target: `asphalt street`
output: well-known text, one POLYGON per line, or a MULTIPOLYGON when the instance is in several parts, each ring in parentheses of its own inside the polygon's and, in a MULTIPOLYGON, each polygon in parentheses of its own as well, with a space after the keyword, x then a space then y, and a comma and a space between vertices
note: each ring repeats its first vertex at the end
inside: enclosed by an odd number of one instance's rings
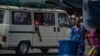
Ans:
MULTIPOLYGON (((56 49, 50 49, 48 53, 40 53, 42 52, 38 49, 30 49, 29 52, 30 53, 26 56, 58 56, 59 55, 59 51, 56 49)), ((14 50, 0 50, 0 56, 18 56, 16 55, 14 50)), ((87 56, 88 51, 90 48, 88 44, 86 42, 86 45, 85 56, 87 56)))
MULTIPOLYGON (((30 48, 29 53, 27 56, 58 56, 58 50, 56 49, 50 49, 48 53, 40 53, 42 52, 38 49, 33 49, 31 50, 30 48)), ((18 56, 16 55, 14 50, 0 50, 0 56, 18 56)))

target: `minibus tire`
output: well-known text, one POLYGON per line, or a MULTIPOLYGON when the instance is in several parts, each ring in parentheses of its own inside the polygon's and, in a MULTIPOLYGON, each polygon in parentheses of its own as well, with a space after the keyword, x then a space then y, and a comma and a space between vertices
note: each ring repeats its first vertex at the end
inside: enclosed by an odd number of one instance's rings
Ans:
POLYGON ((40 49, 42 53, 47 53, 49 50, 50 49, 40 49))
POLYGON ((20 43, 16 49, 17 50, 15 50, 17 55, 27 55, 29 50, 29 43, 25 42, 20 42, 20 43), (20 48, 25 48, 23 49, 20 48))

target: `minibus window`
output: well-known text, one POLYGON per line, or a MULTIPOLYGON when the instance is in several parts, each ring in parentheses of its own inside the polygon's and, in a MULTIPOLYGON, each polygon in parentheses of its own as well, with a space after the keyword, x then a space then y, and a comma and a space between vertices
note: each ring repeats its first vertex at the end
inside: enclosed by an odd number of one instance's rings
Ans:
POLYGON ((50 26, 54 26, 55 25, 55 21, 54 14, 52 13, 43 13, 35 12, 34 15, 34 21, 38 21, 37 20, 39 21, 39 25, 43 25, 43 26, 47 25, 50 26))
POLYGON ((67 14, 58 14, 58 22, 59 26, 64 27, 66 27, 70 25, 68 18, 66 15, 67 14))
POLYGON ((13 11, 12 14, 12 22, 13 24, 22 25, 31 25, 32 24, 31 19, 31 13, 30 12, 22 11, 13 11))
POLYGON ((39 22, 39 25, 43 25, 44 22, 43 13, 41 13, 35 12, 34 15, 34 25, 36 20, 37 21, 39 22))
POLYGON ((46 24, 50 26, 54 26, 55 25, 55 21, 54 14, 52 13, 45 13, 44 16, 44 24, 46 24))
POLYGON ((3 21, 4 15, 4 10, 0 10, 0 23, 4 22, 3 21))

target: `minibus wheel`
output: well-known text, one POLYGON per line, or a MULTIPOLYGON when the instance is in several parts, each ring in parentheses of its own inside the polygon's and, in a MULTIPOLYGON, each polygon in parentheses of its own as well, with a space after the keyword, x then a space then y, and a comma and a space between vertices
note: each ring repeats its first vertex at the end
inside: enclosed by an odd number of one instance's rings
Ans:
POLYGON ((28 54, 29 48, 29 44, 26 42, 21 42, 16 49, 16 54, 19 55, 24 55, 28 54))
POLYGON ((40 49, 42 53, 47 53, 49 50, 50 49, 40 49))

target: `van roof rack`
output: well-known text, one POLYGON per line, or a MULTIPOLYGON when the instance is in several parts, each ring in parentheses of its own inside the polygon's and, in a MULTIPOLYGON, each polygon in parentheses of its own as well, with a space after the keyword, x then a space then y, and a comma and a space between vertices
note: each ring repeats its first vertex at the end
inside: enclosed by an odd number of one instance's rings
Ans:
POLYGON ((38 11, 61 11, 66 12, 64 10, 56 9, 44 8, 34 8, 24 7, 12 6, 0 5, 0 9, 16 9, 25 10, 38 11))

